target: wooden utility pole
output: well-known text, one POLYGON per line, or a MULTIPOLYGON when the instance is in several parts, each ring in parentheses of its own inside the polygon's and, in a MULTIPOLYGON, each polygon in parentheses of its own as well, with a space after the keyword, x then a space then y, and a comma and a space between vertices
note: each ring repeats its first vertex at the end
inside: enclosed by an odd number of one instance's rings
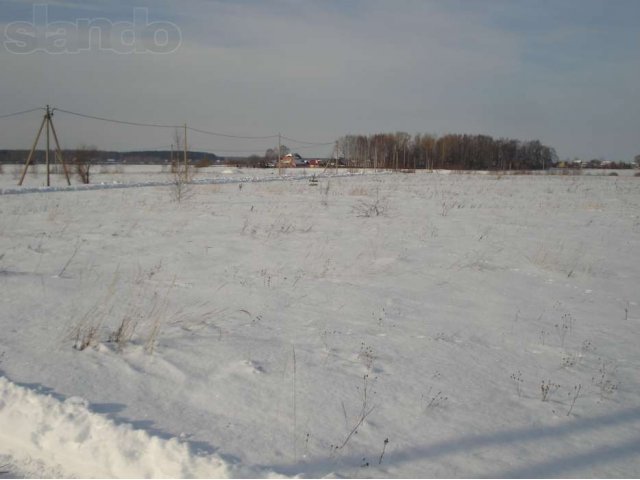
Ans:
POLYGON ((62 165, 68 185, 71 185, 68 169, 63 157, 62 152, 56 131, 52 119, 53 113, 51 112, 50 118, 49 122, 55 143, 56 143, 56 147, 57 161, 62 165))
POLYGON ((64 160, 59 142, 52 118, 54 109, 52 109, 47 104, 45 113, 37 134, 25 164, 22 175, 17 186, 21 186, 23 182, 30 164, 33 158, 39 140, 43 130, 46 125, 46 146, 45 157, 47 173, 47 186, 50 186, 50 163, 49 159, 50 149, 50 133, 52 133, 56 144, 56 159, 62 164, 68 185, 71 185, 67 167, 64 160))
POLYGON ((185 176, 187 175, 188 169, 187 145, 187 125, 185 122, 184 127, 184 160, 185 176))
POLYGON ((28 167, 31 161, 37 145, 39 139, 46 122, 47 122, 47 115, 43 119, 35 139, 24 167, 22 175, 18 183, 18 187, 22 185, 24 178, 27 172, 28 167))
POLYGON ((278 174, 282 176, 282 171, 281 152, 281 135, 282 134, 278 133, 278 157, 277 162, 278 174))
POLYGON ((50 164, 49 160, 50 146, 50 112, 48 104, 47 107, 47 112, 48 120, 46 126, 46 149, 45 153, 46 171, 46 175, 47 179, 46 186, 49 187, 50 185, 50 164))

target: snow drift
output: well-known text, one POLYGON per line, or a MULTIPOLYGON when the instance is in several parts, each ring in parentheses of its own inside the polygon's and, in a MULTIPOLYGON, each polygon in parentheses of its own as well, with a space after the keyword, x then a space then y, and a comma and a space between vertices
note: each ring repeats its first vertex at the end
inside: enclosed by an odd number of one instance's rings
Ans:
POLYGON ((91 411, 86 401, 76 396, 62 401, 17 385, 0 376, 0 450, 9 455, 15 468, 37 476, 90 477, 106 478, 121 477, 127 478, 244 477, 256 477, 271 476, 268 472, 251 469, 234 464, 215 455, 201 456, 192 453, 187 445, 175 438, 167 440, 152 436, 141 430, 136 430, 125 424, 117 424, 105 417, 91 411))

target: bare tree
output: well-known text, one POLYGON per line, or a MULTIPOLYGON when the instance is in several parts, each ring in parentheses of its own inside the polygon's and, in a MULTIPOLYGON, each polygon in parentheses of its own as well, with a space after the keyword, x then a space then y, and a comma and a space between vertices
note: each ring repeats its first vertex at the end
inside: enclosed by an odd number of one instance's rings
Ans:
POLYGON ((94 146, 81 145, 76 149, 73 164, 74 162, 76 173, 83 184, 90 184, 90 172, 92 164, 98 159, 97 148, 94 146))
POLYGON ((381 133, 370 136, 358 135, 348 135, 340 138, 336 141, 333 153, 334 160, 340 159, 348 167, 368 167, 410 171, 416 168, 427 168, 431 170, 439 168, 464 170, 546 169, 554 165, 558 159, 555 150, 536 140, 524 142, 505 138, 495 139, 486 135, 449 134, 439 137, 429 134, 411 136, 404 131, 394 133, 381 133))

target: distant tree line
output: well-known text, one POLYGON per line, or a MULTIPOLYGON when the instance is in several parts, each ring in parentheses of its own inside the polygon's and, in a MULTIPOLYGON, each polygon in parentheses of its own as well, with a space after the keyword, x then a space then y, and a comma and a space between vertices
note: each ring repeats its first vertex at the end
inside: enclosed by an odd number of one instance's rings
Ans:
MULTIPOLYGON (((108 151, 91 148, 91 162, 94 164, 111 163, 110 162, 126 164, 161 164, 170 163, 171 156, 182 156, 182 151, 159 150, 137 151, 122 152, 118 151, 108 151)), ((24 163, 29 153, 29 150, 0 150, 0 163, 24 163)), ((189 161, 193 163, 201 163, 205 162, 212 163, 221 158, 214 154, 206 152, 198 152, 189 150, 188 155, 189 161)), ((78 149, 72 150, 63 150, 63 157, 70 163, 75 163, 73 159, 77 156, 79 150, 85 151, 87 147, 79 147, 78 149)), ((39 164, 45 162, 45 152, 42 150, 37 150, 34 154, 33 163, 39 164)), ((53 156, 53 150, 51 154, 53 156)))
POLYGON ((382 133, 371 135, 347 135, 337 140, 334 150, 334 158, 339 159, 348 166, 393 169, 441 169, 464 170, 538 170, 552 167, 558 160, 555 150, 537 140, 525 141, 503 138, 496 139, 486 135, 449 134, 438 137, 430 134, 419 134, 412 136, 404 132, 382 133))
POLYGON ((634 168, 634 164, 623 162, 608 161, 601 159, 593 159, 585 162, 578 159, 570 160, 569 159, 558 162, 557 166, 560 168, 569 168, 578 169, 582 168, 589 169, 608 169, 617 170, 630 169, 634 168))

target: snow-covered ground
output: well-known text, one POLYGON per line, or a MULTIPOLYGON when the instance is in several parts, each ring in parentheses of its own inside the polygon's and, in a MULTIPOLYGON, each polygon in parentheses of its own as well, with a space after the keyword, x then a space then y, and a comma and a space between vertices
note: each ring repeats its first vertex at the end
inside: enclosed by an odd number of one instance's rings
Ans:
MULTIPOLYGON (((152 165, 125 165, 106 164, 92 166, 90 170, 91 185, 130 185, 154 183, 170 183, 174 181, 174 176, 170 170, 170 166, 152 165)), ((254 179, 275 180, 281 177, 311 176, 324 174, 342 174, 350 172, 344 169, 304 168, 282 169, 240 168, 229 166, 214 166, 203 168, 192 168, 194 181, 233 181, 245 179, 254 179)), ((2 166, 3 175, 0 175, 0 190, 16 189, 25 165, 9 164, 2 166)), ((46 184, 46 165, 39 164, 30 166, 23 182, 23 189, 43 188, 46 184)), ((50 183, 51 187, 59 187, 64 188, 68 185, 61 166, 52 164, 51 168, 50 183)), ((77 175, 73 174, 73 167, 69 166, 71 184, 76 187, 80 186, 77 175)))
MULTIPOLYGON (((321 178, 316 186, 306 180, 196 185, 179 204, 169 186, 0 196, 0 475, 134 477, 152 476, 545 477, 636 477, 640 475, 640 293, 640 178, 629 176, 533 176, 445 175, 423 173, 321 178)), ((156 180, 148 170, 126 178, 130 183, 156 180)), ((0 186, 14 186, 13 172, 5 167, 0 186)), ((24 186, 42 185, 42 170, 37 178, 28 176, 24 186)), ((237 177, 248 173, 216 171, 213 177, 237 177)))

